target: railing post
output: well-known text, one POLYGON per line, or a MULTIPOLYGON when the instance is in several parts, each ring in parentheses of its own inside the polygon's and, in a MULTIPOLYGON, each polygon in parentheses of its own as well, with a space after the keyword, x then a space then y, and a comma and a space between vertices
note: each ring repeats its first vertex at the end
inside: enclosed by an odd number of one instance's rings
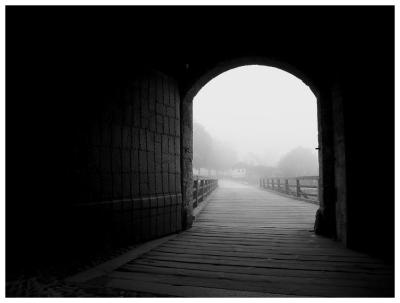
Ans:
POLYGON ((205 180, 201 180, 200 184, 201 182, 200 188, 201 186, 201 198, 202 196, 201 201, 204 201, 204 184, 205 180))
POLYGON ((198 205, 198 201, 199 191, 199 180, 196 180, 196 207, 198 205))
POLYGON ((270 180, 271 179, 267 178, 267 188, 270 188, 270 180))
POLYGON ((265 188, 265 178, 263 178, 262 181, 262 187, 265 188))
POLYGON ((288 179, 285 179, 285 190, 286 194, 289 194, 289 186, 288 179))
POLYGON ((273 191, 275 188, 274 183, 274 179, 271 179, 271 187, 273 191))
POLYGON ((280 183, 280 179, 278 177, 277 183, 278 191, 282 190, 281 189, 280 183))
POLYGON ((300 197, 300 192, 301 194, 300 187, 300 180, 298 179, 296 179, 296 193, 297 197, 300 197))

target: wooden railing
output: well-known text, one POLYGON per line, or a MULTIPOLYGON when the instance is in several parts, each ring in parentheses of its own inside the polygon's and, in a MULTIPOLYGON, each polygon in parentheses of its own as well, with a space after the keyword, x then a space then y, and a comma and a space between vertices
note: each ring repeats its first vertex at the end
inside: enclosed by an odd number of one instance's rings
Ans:
POLYGON ((301 176, 303 177, 285 178, 264 178, 260 179, 260 187, 270 190, 293 196, 299 199, 309 201, 315 203, 319 203, 319 198, 318 194, 319 190, 318 186, 319 180, 319 176, 301 176))
POLYGON ((198 204, 205 200, 206 197, 213 191, 217 188, 218 184, 218 179, 212 179, 199 177, 199 178, 194 179, 193 186, 193 208, 197 208, 198 204))

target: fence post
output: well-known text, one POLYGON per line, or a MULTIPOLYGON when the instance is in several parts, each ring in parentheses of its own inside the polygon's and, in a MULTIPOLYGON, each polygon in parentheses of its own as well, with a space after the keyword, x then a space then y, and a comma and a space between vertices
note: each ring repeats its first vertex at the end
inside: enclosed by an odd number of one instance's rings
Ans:
POLYGON ((279 177, 277 181, 278 191, 280 191, 281 190, 280 181, 279 177))
POLYGON ((300 197, 300 180, 298 179, 296 179, 296 191, 297 197, 300 197))
POLYGON ((289 186, 288 179, 285 179, 285 191, 288 195, 289 193, 289 186))
POLYGON ((204 201, 205 191, 206 187, 205 189, 205 180, 202 180, 201 185, 201 189, 202 197, 201 201, 204 201))
POLYGON ((265 178, 263 178, 262 181, 262 187, 265 188, 265 178))
POLYGON ((198 200, 199 194, 199 184, 200 180, 196 180, 196 205, 198 205, 199 199, 198 200))
POLYGON ((273 191, 275 188, 274 183, 274 179, 271 179, 271 184, 272 182, 271 187, 273 191))

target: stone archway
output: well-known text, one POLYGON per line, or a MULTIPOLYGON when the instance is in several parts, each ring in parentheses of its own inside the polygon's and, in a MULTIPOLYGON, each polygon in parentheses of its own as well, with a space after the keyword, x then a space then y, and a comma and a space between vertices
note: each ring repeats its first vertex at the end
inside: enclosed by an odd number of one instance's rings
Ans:
POLYGON ((193 177, 192 172, 193 146, 193 99, 199 91, 206 83, 220 74, 234 68, 247 65, 263 65, 277 68, 290 73, 300 79, 308 86, 317 98, 319 157, 319 185, 320 207, 316 214, 315 233, 338 239, 346 243, 346 218, 345 175, 345 149, 343 137, 343 123, 341 105, 340 90, 337 86, 333 91, 330 84, 310 76, 293 65, 278 60, 261 57, 243 57, 218 63, 207 71, 199 75, 189 82, 182 95, 181 108, 181 160, 182 190, 185 228, 190 227, 192 222, 192 207, 191 202, 193 177), (331 100, 335 97, 335 107, 331 100))

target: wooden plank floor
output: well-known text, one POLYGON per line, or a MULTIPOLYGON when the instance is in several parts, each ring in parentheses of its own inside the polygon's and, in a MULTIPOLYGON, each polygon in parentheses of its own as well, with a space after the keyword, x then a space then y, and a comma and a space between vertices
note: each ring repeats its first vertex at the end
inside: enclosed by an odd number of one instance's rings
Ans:
POLYGON ((340 243, 317 236, 312 232, 317 206, 309 203, 295 200, 270 193, 256 188, 221 180, 219 187, 211 196, 208 204, 197 218, 192 228, 150 251, 139 258, 129 262, 107 275, 89 282, 97 285, 153 294, 162 296, 205 297, 243 297, 318 296, 349 297, 394 296, 394 282, 393 269, 380 261, 342 247, 340 243))

